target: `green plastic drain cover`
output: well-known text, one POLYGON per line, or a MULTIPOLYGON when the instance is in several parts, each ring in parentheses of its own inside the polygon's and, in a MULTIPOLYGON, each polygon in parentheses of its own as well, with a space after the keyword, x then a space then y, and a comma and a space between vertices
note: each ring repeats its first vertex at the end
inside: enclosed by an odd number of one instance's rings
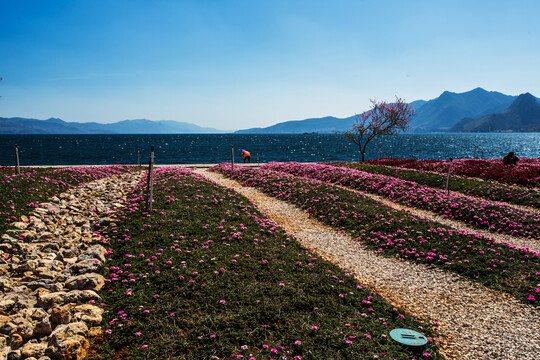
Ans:
POLYGON ((396 341, 402 344, 413 347, 419 347, 424 346, 427 342, 427 338, 422 334, 416 331, 409 329, 397 328, 399 329, 394 329, 390 332, 390 336, 396 341))

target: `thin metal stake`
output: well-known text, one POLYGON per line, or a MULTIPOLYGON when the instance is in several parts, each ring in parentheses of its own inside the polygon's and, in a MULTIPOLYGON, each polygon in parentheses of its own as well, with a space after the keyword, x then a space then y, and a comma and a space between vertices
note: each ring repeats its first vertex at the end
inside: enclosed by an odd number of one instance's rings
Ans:
POLYGON ((20 174, 21 173, 19 159, 18 149, 18 145, 15 145, 15 151, 16 165, 16 169, 18 174, 20 174))
POLYGON ((448 173, 447 177, 445 191, 447 196, 449 193, 448 188, 450 176, 452 166, 452 162, 453 160, 454 159, 450 158, 450 161, 448 173))
POLYGON ((147 201, 146 203, 147 211, 151 212, 152 211, 153 191, 153 174, 154 152, 154 147, 152 144, 151 149, 151 153, 149 163, 148 177, 147 184, 147 201))
POLYGON ((234 146, 232 146, 231 153, 231 169, 232 171, 230 172, 234 172, 234 146))

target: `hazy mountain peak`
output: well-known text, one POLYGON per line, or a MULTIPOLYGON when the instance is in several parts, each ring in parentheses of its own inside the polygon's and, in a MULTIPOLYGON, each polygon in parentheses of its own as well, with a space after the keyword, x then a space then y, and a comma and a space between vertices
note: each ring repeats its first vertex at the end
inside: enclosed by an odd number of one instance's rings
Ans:
POLYGON ((527 103, 534 104, 538 105, 534 96, 528 92, 527 93, 521 94, 517 97, 511 105, 511 107, 516 106, 518 106, 522 104, 529 104, 527 103))
POLYGON ((45 121, 53 123, 64 123, 66 122, 58 118, 50 117, 52 118, 50 118, 46 120, 45 121))
POLYGON ((468 94, 481 93, 485 93, 489 92, 484 89, 480 87, 476 87, 478 88, 475 88, 469 91, 470 92, 466 92, 463 94, 468 94))
POLYGON ((516 100, 510 105, 506 111, 510 111, 515 113, 523 118, 531 118, 540 117, 540 106, 537 102, 534 96, 527 92, 518 96, 516 100))
POLYGON ((503 112, 495 113, 480 117, 474 118, 465 118, 458 122, 451 130, 458 132, 490 132, 494 131, 505 132, 513 132, 536 131, 540 130, 540 107, 536 98, 529 93, 519 95, 503 112))
POLYGON ((412 132, 420 132, 447 131, 459 121, 464 118, 474 118, 492 113, 500 112, 509 106, 516 97, 505 95, 501 93, 487 91, 480 87, 474 89, 463 93, 456 93, 448 91, 443 92, 438 98, 430 100, 417 109, 417 113, 411 122, 410 126, 412 132))
POLYGON ((448 91, 444 91, 439 97, 438 99, 452 97, 450 96, 456 95, 456 93, 448 91))

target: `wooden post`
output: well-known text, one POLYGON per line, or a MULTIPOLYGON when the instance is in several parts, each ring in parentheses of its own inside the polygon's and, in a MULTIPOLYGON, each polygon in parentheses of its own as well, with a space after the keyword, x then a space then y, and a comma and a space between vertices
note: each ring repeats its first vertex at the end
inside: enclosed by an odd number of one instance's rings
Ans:
POLYGON ((141 167, 140 152, 140 150, 138 150, 138 163, 139 169, 141 167))
POLYGON ((16 170, 19 175, 21 173, 19 159, 18 149, 18 145, 15 145, 15 150, 16 166, 16 170))
POLYGON ((452 164, 453 159, 451 158, 450 157, 450 161, 448 173, 447 177, 445 191, 447 196, 449 193, 448 188, 450 175, 452 164))
POLYGON ((146 207, 148 212, 152 212, 153 191, 153 174, 154 152, 154 147, 152 144, 151 149, 151 153, 149 163, 149 165, 147 183, 147 196, 146 207))
POLYGON ((234 170, 234 146, 232 146, 231 155, 231 174, 234 170))

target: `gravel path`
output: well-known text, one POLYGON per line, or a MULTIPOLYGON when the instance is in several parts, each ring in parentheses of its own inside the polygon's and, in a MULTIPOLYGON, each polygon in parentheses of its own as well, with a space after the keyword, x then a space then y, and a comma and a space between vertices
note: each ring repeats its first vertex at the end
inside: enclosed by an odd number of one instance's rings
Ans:
POLYGON ((234 189, 250 199, 274 221, 296 236, 303 245, 313 249, 345 270, 356 274, 357 279, 362 283, 372 287, 390 302, 406 310, 418 318, 431 319, 439 324, 441 352, 449 359, 540 359, 540 312, 533 307, 521 303, 509 295, 491 290, 463 279, 453 274, 402 261, 394 258, 385 258, 365 249, 350 237, 340 233, 308 217, 306 213, 284 202, 268 196, 253 188, 245 187, 235 181, 225 178, 220 174, 198 169, 197 172, 222 185, 234 189))

